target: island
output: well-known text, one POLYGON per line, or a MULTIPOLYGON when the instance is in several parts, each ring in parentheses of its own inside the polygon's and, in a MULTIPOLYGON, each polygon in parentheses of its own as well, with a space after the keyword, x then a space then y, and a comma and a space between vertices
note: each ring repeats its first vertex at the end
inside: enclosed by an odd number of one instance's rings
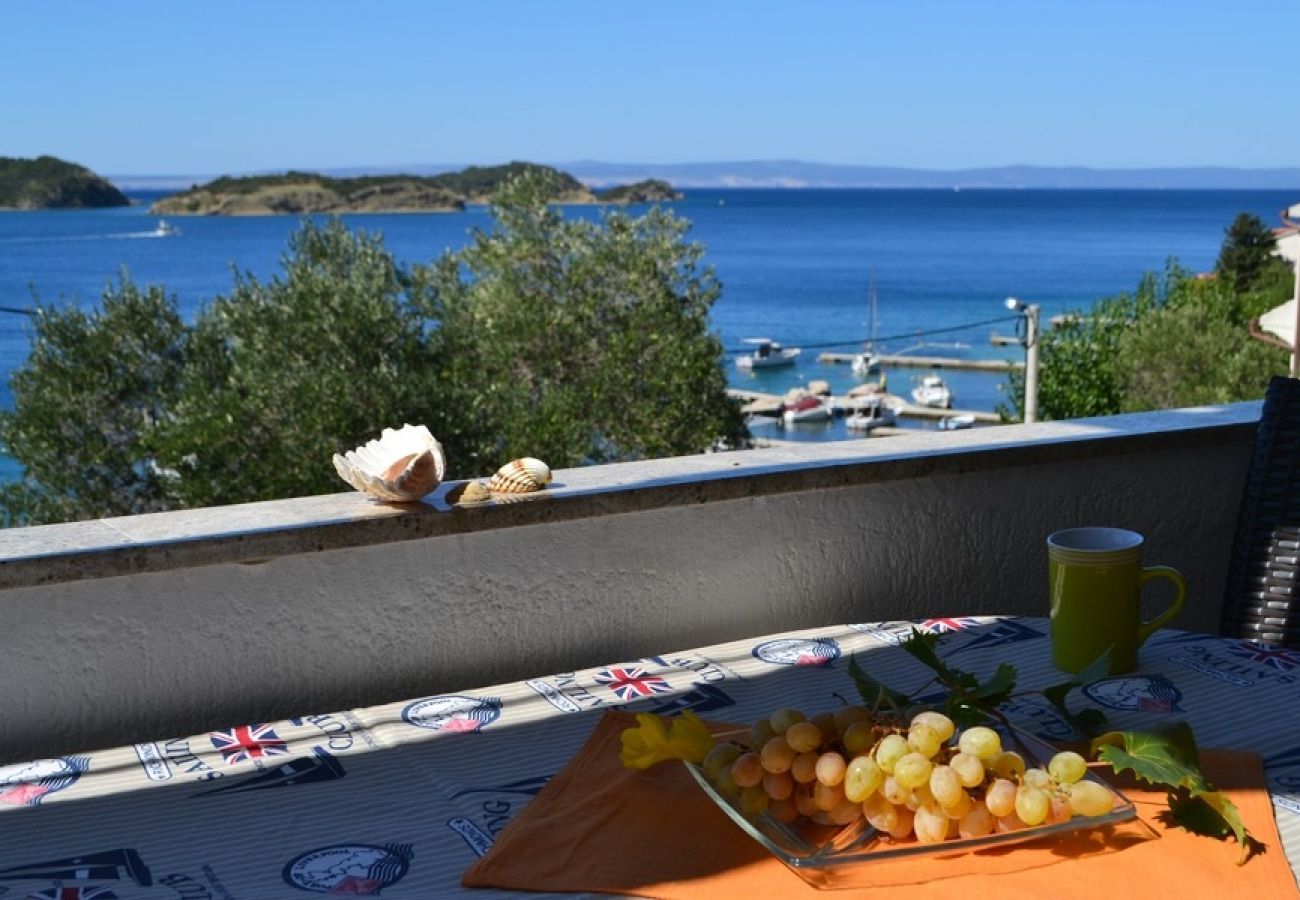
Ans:
POLYGON ((24 210, 96 208, 127 206, 131 201, 108 181, 85 167, 46 155, 33 159, 0 157, 0 208, 24 210))
POLYGON ((618 186, 599 192, 598 197, 601 202, 620 204, 630 204, 651 203, 678 200, 682 199, 682 194, 674 189, 668 182, 658 179, 648 179, 634 183, 618 186))
POLYGON ((340 178, 305 172, 239 177, 223 177, 157 201, 149 212, 160 215, 256 215, 365 212, 430 212, 463 210, 467 204, 487 203, 493 191, 508 178, 526 171, 542 171, 550 177, 553 185, 550 201, 563 204, 599 202, 595 195, 574 177, 552 168, 531 163, 513 162, 506 165, 487 167, 473 166, 457 172, 429 176, 389 175, 340 178))

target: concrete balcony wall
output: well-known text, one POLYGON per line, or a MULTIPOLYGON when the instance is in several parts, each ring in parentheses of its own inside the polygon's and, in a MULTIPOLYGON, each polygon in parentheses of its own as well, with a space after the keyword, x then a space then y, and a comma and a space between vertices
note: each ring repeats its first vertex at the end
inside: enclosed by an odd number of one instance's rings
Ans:
POLYGON ((832 623, 962 614, 1046 614, 1045 536, 1056 528, 1113 523, 1148 535, 1147 560, 1179 567, 1191 585, 1188 606, 1176 627, 1215 630, 1238 502, 1249 461, 1259 403, 1213 408, 700 456, 561 471, 550 490, 514 504, 451 507, 446 485, 420 505, 388 506, 348 494, 0 532, 0 762, 196 732, 217 727, 467 689, 760 634, 832 623))

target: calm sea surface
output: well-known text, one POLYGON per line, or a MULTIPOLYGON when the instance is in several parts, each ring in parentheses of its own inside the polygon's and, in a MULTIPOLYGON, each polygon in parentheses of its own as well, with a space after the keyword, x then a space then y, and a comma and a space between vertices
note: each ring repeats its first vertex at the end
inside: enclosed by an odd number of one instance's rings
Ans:
MULTIPOLYGON (((768 336, 790 346, 816 347, 870 335, 869 285, 874 279, 877 301, 875 332, 886 351, 982 358, 1021 352, 991 346, 990 335, 1013 333, 1014 321, 961 327, 1007 316, 1003 301, 1009 295, 1041 304, 1045 316, 1087 307, 1097 298, 1134 288, 1143 272, 1161 270, 1170 256, 1196 271, 1211 269, 1226 227, 1239 211, 1252 212, 1274 225, 1279 210, 1299 200, 1295 192, 1147 191, 692 190, 672 208, 693 223, 692 238, 703 243, 724 287, 712 319, 727 348, 738 348, 743 337, 768 336)), ((136 192, 137 206, 112 211, 0 212, 0 307, 30 307, 34 295, 44 301, 93 306, 107 281, 125 269, 138 284, 161 284, 178 297, 187 316, 230 288, 232 266, 264 278, 277 272, 295 217, 176 218, 181 235, 156 238, 148 206, 160 193, 136 192)), ((343 218, 351 228, 382 233, 389 249, 404 262, 426 261, 466 243, 469 229, 491 224, 483 209, 459 214, 350 215, 343 218)), ((819 364, 816 349, 806 349, 796 367, 753 376, 730 369, 732 385, 775 392, 819 377, 841 392, 856 383, 847 366, 819 364)), ((27 355, 30 331, 27 316, 0 312, 0 406, 11 403, 8 377, 27 355)), ((1003 398, 1003 378, 995 374, 944 372, 960 409, 992 410, 1003 398)), ((786 429, 759 425, 756 435, 821 441, 850 436, 839 422, 786 429)), ((890 390, 905 396, 920 370, 900 369, 888 373, 890 390)), ((14 461, 0 457, 0 480, 18 475, 14 461)), ((596 209, 575 207, 568 215, 597 216, 596 209)))

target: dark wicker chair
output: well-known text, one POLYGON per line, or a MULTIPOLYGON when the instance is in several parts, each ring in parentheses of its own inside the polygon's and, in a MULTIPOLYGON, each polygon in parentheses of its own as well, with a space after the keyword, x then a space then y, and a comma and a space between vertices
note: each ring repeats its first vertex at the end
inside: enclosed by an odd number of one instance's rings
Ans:
POLYGON ((1249 474, 1239 512, 1224 600, 1220 631, 1226 635, 1253 639, 1300 650, 1300 381, 1275 376, 1267 389, 1249 474))

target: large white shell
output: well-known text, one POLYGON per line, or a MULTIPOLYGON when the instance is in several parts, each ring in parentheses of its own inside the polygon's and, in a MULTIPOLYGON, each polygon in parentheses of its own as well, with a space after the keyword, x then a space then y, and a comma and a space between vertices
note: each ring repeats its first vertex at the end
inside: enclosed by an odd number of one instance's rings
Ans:
POLYGON ((443 448, 426 427, 406 424, 400 429, 385 428, 381 437, 343 455, 334 454, 333 461, 339 476, 356 489, 387 501, 402 501, 418 499, 436 488, 444 477, 446 466, 443 448))
POLYGON ((488 484, 489 489, 496 493, 523 493, 539 490, 551 481, 552 475, 549 466, 539 459, 526 457, 511 461, 503 466, 493 475, 488 484))

